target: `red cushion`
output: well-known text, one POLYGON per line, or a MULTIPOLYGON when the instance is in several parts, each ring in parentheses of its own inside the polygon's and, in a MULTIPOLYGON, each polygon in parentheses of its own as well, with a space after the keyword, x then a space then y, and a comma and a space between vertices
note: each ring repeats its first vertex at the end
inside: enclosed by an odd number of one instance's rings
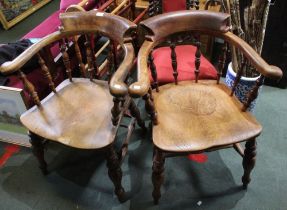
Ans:
MULTIPOLYGON (((175 48, 177 59, 178 81, 191 80, 195 80, 194 68, 195 70, 195 57, 196 47, 189 45, 180 45, 175 48)), ((156 67, 158 80, 159 84, 164 84, 174 82, 173 71, 171 60, 171 51, 170 47, 161 47, 153 51, 154 63, 156 67)), ((200 68, 199 79, 217 79, 217 72, 214 66, 203 56, 201 56, 201 61, 200 68)), ((151 82, 153 77, 150 76, 151 82)))
POLYGON ((31 31, 24 36, 23 38, 27 38, 25 39, 32 38, 42 38, 49 34, 54 32, 58 30, 58 26, 60 25, 59 15, 61 12, 62 11, 57 11, 51 15, 40 24, 31 31))
POLYGON ((65 11, 70 5, 77 4, 82 1, 80 0, 61 0, 60 5, 60 10, 65 11))
POLYGON ((164 0, 161 2, 163 2, 162 6, 163 8, 163 13, 175 11, 182 10, 186 10, 186 0, 164 0))

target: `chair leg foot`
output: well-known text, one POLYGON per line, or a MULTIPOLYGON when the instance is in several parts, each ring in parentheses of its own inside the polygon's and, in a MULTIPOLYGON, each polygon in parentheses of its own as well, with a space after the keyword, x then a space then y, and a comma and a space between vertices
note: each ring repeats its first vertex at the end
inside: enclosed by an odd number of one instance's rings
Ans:
POLYGON ((247 190, 247 187, 251 180, 250 176, 251 172, 255 165, 256 159, 256 140, 254 139, 247 141, 245 147, 244 155, 243 159, 243 163, 244 173, 242 177, 243 189, 247 190))
POLYGON ((152 170, 153 170, 152 175, 153 190, 152 195, 153 196, 154 204, 157 205, 161 196, 160 188, 163 183, 164 179, 164 164, 165 160, 163 154, 159 149, 155 148, 154 149, 153 165, 152 170))
POLYGON ((39 164, 39 168, 40 168, 44 176, 48 174, 47 165, 47 164, 44 158, 44 147, 43 142, 44 142, 43 138, 42 138, 31 132, 29 132, 30 140, 30 141, 32 145, 32 151, 34 155, 38 160, 39 164))
POLYGON ((113 147, 113 146, 108 147, 107 160, 108 174, 110 178, 114 185, 115 189, 114 191, 117 196, 119 201, 122 202, 126 201, 125 200, 125 193, 124 188, 123 188, 121 183, 122 177, 122 171, 120 167, 120 162, 118 156, 113 147))

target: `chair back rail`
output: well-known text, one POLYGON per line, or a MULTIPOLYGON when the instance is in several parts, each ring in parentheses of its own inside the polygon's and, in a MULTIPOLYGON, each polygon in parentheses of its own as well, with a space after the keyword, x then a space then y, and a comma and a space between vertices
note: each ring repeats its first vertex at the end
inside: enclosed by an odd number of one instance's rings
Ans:
MULTIPOLYGON (((226 42, 223 48, 223 55, 220 56, 217 83, 219 83, 219 79, 226 60, 225 53, 227 49, 227 43, 236 47, 245 56, 246 60, 252 64, 261 75, 255 86, 248 96, 248 100, 243 106, 242 110, 245 111, 249 106, 252 101, 256 98, 259 87, 263 84, 264 76, 275 79, 280 79, 282 75, 282 71, 278 67, 270 66, 244 41, 229 31, 228 20, 230 19, 228 14, 203 11, 179 11, 181 12, 176 12, 159 15, 151 18, 140 23, 140 25, 146 33, 145 40, 138 54, 138 82, 133 83, 129 88, 130 94, 137 97, 146 95, 150 87, 149 82, 147 59, 154 48, 170 36, 182 32, 189 32, 194 33, 196 38, 197 38, 199 34, 205 34, 221 38, 226 42)), ((200 48, 200 42, 196 41, 195 66, 196 83, 198 80, 198 76, 200 69, 200 59, 201 55, 200 48)), ((174 73, 176 73, 176 59, 175 46, 171 45, 171 60, 174 73)), ((151 69, 154 81, 157 82, 156 79, 155 74, 156 67, 152 67, 151 69)), ((239 80, 242 72, 240 70, 237 80, 239 80)), ((234 89, 239 82, 235 82, 233 89, 234 89)), ((175 82, 177 85, 177 80, 175 76, 175 82)))

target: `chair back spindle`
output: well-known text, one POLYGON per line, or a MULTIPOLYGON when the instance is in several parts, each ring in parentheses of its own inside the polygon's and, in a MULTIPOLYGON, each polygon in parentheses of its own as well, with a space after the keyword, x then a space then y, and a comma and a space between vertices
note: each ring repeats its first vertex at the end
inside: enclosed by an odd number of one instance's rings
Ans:
POLYGON ((149 55, 148 61, 149 63, 149 68, 150 66, 151 73, 153 80, 153 86, 155 87, 157 92, 159 92, 159 88, 157 74, 156 67, 154 63, 154 59, 152 53, 152 51, 149 55))
POLYGON ((72 74, 70 61, 69 56, 66 50, 67 50, 67 46, 65 40, 61 40, 60 43, 60 50, 62 55, 63 61, 66 71, 68 77, 70 81, 71 83, 72 81, 72 74))
POLYGON ((78 46, 77 38, 75 35, 73 38, 73 42, 75 50, 75 52, 77 59, 79 67, 81 74, 81 76, 85 78, 87 77, 86 73, 85 64, 84 65, 83 61, 79 45, 78 46))
POLYGON ((200 67, 201 59, 200 61, 201 55, 201 49, 200 51, 201 44, 198 40, 196 43, 197 50, 196 48, 195 59, 195 72, 194 70, 195 76, 195 80, 197 84, 199 76, 200 71, 200 67))
POLYGON ((114 58, 115 60, 114 50, 114 46, 113 42, 110 42, 109 46, 108 61, 108 68, 107 73, 108 81, 110 81, 112 75, 114 70, 115 65, 114 58))
POLYGON ((20 70, 18 72, 20 78, 24 85, 25 90, 27 91, 32 98, 33 102, 39 107, 41 106, 40 100, 38 95, 33 84, 29 81, 24 73, 20 70))
POLYGON ((98 38, 97 34, 91 34, 86 36, 90 37, 89 38, 90 42, 90 47, 92 55, 92 62, 94 66, 94 77, 92 78, 98 78, 99 69, 97 63, 94 48, 95 50, 95 42, 98 38))
POLYGON ((178 84, 178 80, 177 77, 178 79, 177 63, 177 58, 175 50, 176 46, 175 42, 173 41, 170 42, 171 56, 171 62, 173 70, 173 74, 176 86, 178 84))
POLYGON ((220 57, 219 58, 218 64, 217 79, 217 84, 219 84, 221 76, 222 76, 222 72, 224 68, 226 60, 227 47, 227 43, 224 43, 224 47, 223 45, 222 50, 220 57))
POLYGON ((85 35, 85 38, 86 40, 84 44, 86 49, 87 62, 88 66, 88 70, 90 81, 92 81, 93 80, 95 75, 94 74, 95 70, 94 67, 93 60, 92 56, 94 56, 92 53, 90 39, 91 38, 87 35, 85 35))
POLYGON ((38 62, 40 66, 44 76, 45 76, 48 81, 49 86, 52 91, 55 92, 56 92, 55 85, 52 79, 52 77, 48 68, 40 54, 40 53, 37 54, 38 60, 38 62))

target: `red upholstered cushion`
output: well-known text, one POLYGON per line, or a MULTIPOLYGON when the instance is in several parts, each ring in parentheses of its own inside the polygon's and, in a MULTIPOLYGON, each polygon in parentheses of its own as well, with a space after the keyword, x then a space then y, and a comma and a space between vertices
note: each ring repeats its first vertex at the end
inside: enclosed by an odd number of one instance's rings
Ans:
POLYGON ((65 11, 70 5, 77 4, 82 1, 80 0, 61 0, 60 5, 60 10, 65 11))
POLYGON ((163 5, 163 13, 175 11, 181 10, 185 10, 186 8, 186 0, 163 0, 162 3, 163 1, 162 7, 163 5))
MULTIPOLYGON (((194 71, 195 67, 195 57, 196 47, 189 45, 179 45, 181 46, 176 46, 175 51, 176 51, 177 59, 178 81, 191 80, 195 79, 194 71)), ((154 62, 156 67, 158 79, 159 84, 164 84, 169 83, 174 81, 172 64, 171 63, 171 51, 169 47, 161 47, 153 51, 154 62)), ((217 72, 214 66, 203 56, 201 56, 201 63, 200 68, 199 79, 217 79, 217 72)), ((152 82, 152 77, 150 77, 150 78, 152 82)))
POLYGON ((62 11, 57 11, 51 15, 40 24, 31 31, 24 36, 23 38, 27 38, 25 39, 32 38, 42 38, 49 34, 54 32, 58 30, 58 26, 60 25, 59 15, 61 12, 62 11))

